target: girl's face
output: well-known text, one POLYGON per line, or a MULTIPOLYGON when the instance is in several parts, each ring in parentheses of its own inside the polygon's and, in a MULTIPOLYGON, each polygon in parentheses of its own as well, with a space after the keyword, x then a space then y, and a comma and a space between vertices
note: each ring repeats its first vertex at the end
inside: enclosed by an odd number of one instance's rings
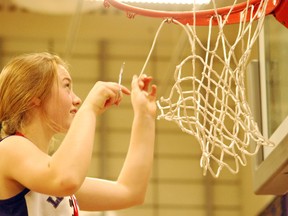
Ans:
POLYGON ((72 87, 72 80, 70 75, 66 69, 60 65, 58 67, 58 83, 54 83, 51 93, 49 97, 45 102, 44 108, 48 119, 52 121, 53 129, 57 132, 65 132, 68 130, 82 100, 73 92, 72 87))

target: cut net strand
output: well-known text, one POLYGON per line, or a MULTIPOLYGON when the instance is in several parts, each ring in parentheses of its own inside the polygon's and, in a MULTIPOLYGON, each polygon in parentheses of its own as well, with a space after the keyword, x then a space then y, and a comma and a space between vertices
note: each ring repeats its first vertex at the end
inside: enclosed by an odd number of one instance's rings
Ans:
POLYGON ((199 142, 202 153, 200 161, 200 165, 203 169, 204 176, 209 171, 214 177, 218 177, 221 171, 224 167, 234 174, 238 173, 240 165, 244 166, 248 163, 246 156, 251 156, 256 154, 261 146, 274 146, 271 142, 262 135, 254 119, 245 95, 245 74, 252 47, 258 37, 264 21, 266 8, 268 0, 263 0, 256 6, 250 5, 248 0, 247 5, 240 14, 240 19, 236 38, 231 42, 225 35, 224 30, 230 13, 238 1, 235 0, 228 14, 224 17, 217 13, 216 1, 212 0, 214 7, 215 14, 210 17, 210 22, 208 28, 207 42, 205 45, 197 36, 196 16, 193 25, 185 25, 178 21, 171 18, 167 18, 162 21, 157 31, 150 50, 142 69, 140 75, 144 73, 154 48, 160 32, 164 24, 173 22, 183 28, 187 36, 190 46, 191 53, 180 62, 176 67, 174 73, 174 79, 175 81, 167 98, 162 97, 156 102, 160 112, 157 119, 164 119, 170 121, 175 122, 183 132, 193 135, 199 142), (214 45, 211 44, 212 38, 212 34, 216 27, 218 31, 214 45), (216 18, 218 25, 213 27, 216 18), (252 142, 256 144, 252 149, 252 142), (187 65, 190 67, 187 73, 187 65), (238 53, 240 48, 241 54, 238 53))

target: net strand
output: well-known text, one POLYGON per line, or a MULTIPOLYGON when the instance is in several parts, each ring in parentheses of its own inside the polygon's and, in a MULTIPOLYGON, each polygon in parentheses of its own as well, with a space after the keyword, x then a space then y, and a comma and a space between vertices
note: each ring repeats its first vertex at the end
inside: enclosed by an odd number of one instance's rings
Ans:
MULTIPOLYGON (((203 169, 203 174, 206 175, 208 171, 215 177, 218 177, 223 168, 227 168, 231 173, 238 173, 240 166, 244 166, 248 163, 246 156, 251 156, 256 154, 262 145, 269 146, 273 146, 273 144, 261 134, 251 112, 245 93, 245 73, 252 47, 258 37, 264 21, 266 7, 269 0, 262 0, 258 6, 250 5, 248 0, 245 8, 240 14, 238 29, 236 37, 232 42, 225 35, 225 28, 235 5, 237 4, 237 0, 234 0, 233 4, 227 15, 224 17, 218 14, 215 0, 212 0, 215 13, 210 17, 206 45, 197 36, 196 16, 194 15, 192 25, 185 25, 178 21, 171 18, 167 18, 162 21, 157 31, 148 55, 140 74, 143 74, 150 58, 161 30, 165 23, 169 23, 173 22, 182 28, 186 34, 190 47, 191 54, 184 58, 176 67, 174 73, 174 83, 167 98, 162 97, 156 102, 160 113, 157 118, 175 122, 183 132, 193 135, 199 142, 202 153, 200 161, 200 165, 203 169), (219 31, 213 45, 212 42, 212 35, 216 29, 219 31), (218 25, 213 28, 213 23, 216 18, 218 25), (255 147, 251 147, 251 142, 255 142, 255 147), (188 75, 187 75, 187 65, 189 66, 188 75)), ((192 11, 196 10, 194 5, 192 11)))

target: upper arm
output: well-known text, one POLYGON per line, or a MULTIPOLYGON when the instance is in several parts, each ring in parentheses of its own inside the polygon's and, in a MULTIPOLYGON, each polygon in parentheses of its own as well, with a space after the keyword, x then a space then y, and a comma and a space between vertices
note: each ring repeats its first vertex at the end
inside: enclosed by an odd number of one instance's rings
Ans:
MULTIPOLYGON (((57 176, 57 171, 52 169, 49 165, 50 163, 51 157, 47 154, 43 152, 39 149, 31 142, 25 138, 18 136, 12 136, 7 138, 1 142, 0 151, 1 157, 0 164, 2 172, 3 178, 10 179, 19 183, 25 187, 37 192, 57 196, 64 195, 65 193, 61 188, 57 176)), ((63 187, 65 189, 64 184, 63 187)))

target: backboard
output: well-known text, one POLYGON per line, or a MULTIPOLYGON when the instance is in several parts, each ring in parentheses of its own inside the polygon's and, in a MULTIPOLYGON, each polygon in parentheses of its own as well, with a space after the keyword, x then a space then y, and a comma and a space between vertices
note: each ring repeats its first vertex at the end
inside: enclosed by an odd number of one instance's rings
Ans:
POLYGON ((272 16, 267 16, 265 22, 264 28, 259 38, 259 61, 252 61, 248 68, 247 83, 248 97, 252 110, 262 130, 263 134, 275 143, 275 147, 262 147, 254 159, 254 190, 256 194, 266 194, 281 195, 287 193, 288 189, 288 83, 288 77, 287 73, 288 65, 288 30, 282 25, 272 16))

